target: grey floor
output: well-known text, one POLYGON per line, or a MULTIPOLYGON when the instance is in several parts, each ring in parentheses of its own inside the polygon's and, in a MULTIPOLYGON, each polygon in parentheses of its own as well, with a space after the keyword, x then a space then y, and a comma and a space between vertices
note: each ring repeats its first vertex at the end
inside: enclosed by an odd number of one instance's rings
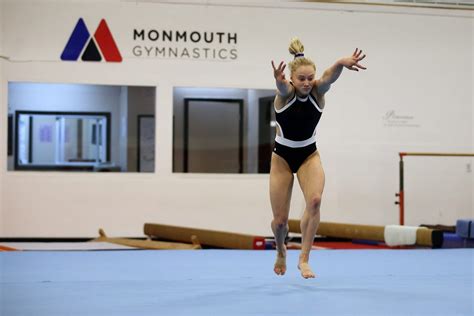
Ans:
POLYGON ((312 254, 312 265, 318 275, 317 279, 302 280, 296 268, 298 252, 290 251, 288 255, 288 273, 282 277, 275 276, 272 271, 274 251, 208 250, 169 251, 112 250, 108 251, 32 251, 0 252, 0 316, 36 315, 40 316, 71 315, 297 315, 474 315, 474 249, 427 249, 423 250, 315 250, 312 254))

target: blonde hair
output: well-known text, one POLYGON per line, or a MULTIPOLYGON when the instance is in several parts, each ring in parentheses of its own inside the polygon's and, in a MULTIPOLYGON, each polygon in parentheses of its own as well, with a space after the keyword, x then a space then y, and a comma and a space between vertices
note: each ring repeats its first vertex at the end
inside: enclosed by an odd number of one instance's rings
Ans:
POLYGON ((289 47, 289 51, 294 57, 293 61, 292 61, 288 63, 291 74, 292 74, 301 66, 303 66, 308 65, 313 67, 316 72, 316 66, 314 62, 308 58, 304 56, 303 51, 304 53, 304 46, 300 40, 296 37, 294 37, 291 41, 289 47))

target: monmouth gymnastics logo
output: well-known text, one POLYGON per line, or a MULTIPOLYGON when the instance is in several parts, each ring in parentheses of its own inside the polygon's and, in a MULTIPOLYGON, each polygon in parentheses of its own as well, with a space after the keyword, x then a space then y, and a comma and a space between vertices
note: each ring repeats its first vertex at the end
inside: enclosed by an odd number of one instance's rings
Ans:
POLYGON ((61 60, 66 61, 76 61, 80 56, 82 61, 102 61, 102 55, 106 62, 122 62, 122 57, 108 26, 104 18, 102 19, 93 36, 91 36, 87 28, 83 19, 80 17, 68 41, 61 55, 61 60))

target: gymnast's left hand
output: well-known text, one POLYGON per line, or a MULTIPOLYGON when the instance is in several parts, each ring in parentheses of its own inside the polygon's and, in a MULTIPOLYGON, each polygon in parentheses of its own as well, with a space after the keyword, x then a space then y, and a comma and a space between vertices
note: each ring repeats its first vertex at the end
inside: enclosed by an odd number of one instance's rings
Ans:
POLYGON ((366 57, 366 54, 362 55, 362 51, 357 48, 356 48, 354 52, 351 56, 340 59, 339 62, 340 64, 350 70, 357 71, 359 71, 359 69, 366 70, 367 68, 358 63, 366 57))

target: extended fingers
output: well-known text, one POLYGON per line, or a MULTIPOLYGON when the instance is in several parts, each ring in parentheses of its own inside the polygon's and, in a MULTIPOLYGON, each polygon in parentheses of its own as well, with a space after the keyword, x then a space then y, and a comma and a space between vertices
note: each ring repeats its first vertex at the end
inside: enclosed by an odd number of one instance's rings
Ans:
POLYGON ((362 54, 362 50, 360 50, 357 48, 356 48, 352 56, 357 59, 362 60, 365 56, 364 54, 361 58, 360 55, 362 54))
POLYGON ((281 61, 279 65, 277 70, 282 71, 284 69, 285 65, 284 66, 284 61, 281 61))
POLYGON ((366 57, 365 53, 363 56, 357 58, 356 61, 355 66, 360 67, 358 68, 366 70, 365 69, 367 68, 363 66, 358 63, 366 57))
POLYGON ((357 48, 356 48, 353 54, 353 65, 348 69, 358 71, 358 69, 357 68, 365 70, 366 69, 368 69, 360 64, 358 63, 366 57, 366 55, 365 54, 361 56, 362 52, 362 50, 360 50, 357 48))
POLYGON ((285 69, 286 65, 285 63, 284 65, 284 61, 281 61, 278 67, 279 68, 276 68, 273 60, 272 59, 271 63, 274 70, 275 71, 283 71, 285 69))

